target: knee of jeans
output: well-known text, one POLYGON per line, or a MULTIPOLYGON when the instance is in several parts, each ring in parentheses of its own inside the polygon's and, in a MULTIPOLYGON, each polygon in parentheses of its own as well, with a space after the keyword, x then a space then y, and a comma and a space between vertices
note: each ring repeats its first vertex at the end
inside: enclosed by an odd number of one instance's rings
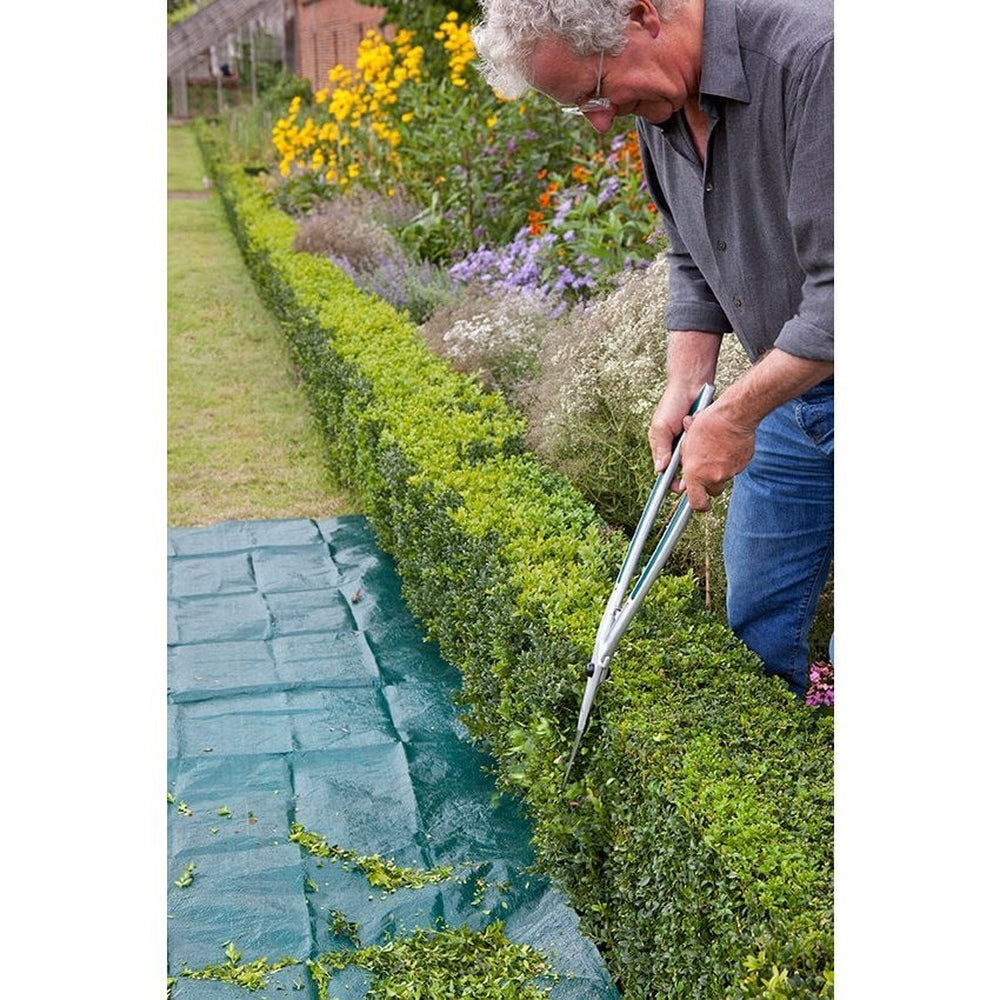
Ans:
POLYGON ((749 586, 741 596, 730 588, 727 594, 727 615, 730 627, 737 637, 760 658, 765 673, 782 677, 797 695, 804 696, 807 688, 808 670, 808 648, 791 605, 776 605, 760 600, 759 590, 749 586))

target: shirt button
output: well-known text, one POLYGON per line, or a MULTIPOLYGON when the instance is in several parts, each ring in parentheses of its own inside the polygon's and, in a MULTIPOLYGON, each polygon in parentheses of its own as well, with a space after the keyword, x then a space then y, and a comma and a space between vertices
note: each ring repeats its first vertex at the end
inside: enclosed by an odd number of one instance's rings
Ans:
POLYGON ((713 189, 713 182, 710 180, 706 182, 704 190, 707 192, 711 192, 713 189))
POLYGON ((742 299, 738 296, 733 296, 733 303, 737 308, 742 307, 742 299))
POLYGON ((727 242, 723 239, 719 239, 716 244, 717 249, 720 251, 725 251, 727 248, 727 242))

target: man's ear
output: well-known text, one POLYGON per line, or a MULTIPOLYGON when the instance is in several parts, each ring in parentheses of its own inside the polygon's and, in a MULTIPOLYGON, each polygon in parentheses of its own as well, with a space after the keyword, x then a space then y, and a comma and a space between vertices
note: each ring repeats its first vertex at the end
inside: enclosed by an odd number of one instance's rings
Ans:
POLYGON ((659 12, 650 0, 635 0, 629 15, 630 21, 654 38, 659 34, 661 23, 659 12))

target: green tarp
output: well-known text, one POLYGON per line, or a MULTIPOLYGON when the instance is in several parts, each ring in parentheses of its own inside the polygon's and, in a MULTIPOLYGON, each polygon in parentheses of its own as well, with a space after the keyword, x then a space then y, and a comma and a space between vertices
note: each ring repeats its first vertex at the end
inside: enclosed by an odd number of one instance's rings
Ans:
POLYGON ((452 699, 461 678, 426 641, 401 600, 399 578, 362 517, 307 519, 226 523, 204 528, 171 528, 168 537, 168 971, 175 1000, 243 996, 241 986, 189 975, 210 966, 294 959, 296 964, 267 974, 261 996, 364 997, 377 973, 351 966, 332 972, 325 992, 312 980, 305 963, 322 955, 405 939, 417 930, 481 929, 502 920, 506 938, 541 951, 558 977, 537 979, 557 999, 602 1000, 619 997, 596 949, 579 931, 576 914, 542 876, 531 873, 530 827, 509 798, 499 796, 487 772, 490 760, 468 742, 452 699), (393 891, 374 882, 363 859, 424 874, 450 867, 447 878, 393 891), (318 857, 289 836, 296 830, 340 851, 337 857, 318 857))

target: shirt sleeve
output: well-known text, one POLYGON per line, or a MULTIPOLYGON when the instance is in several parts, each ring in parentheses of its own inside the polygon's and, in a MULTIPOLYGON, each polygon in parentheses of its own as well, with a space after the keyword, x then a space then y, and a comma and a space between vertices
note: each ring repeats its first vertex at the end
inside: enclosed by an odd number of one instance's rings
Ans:
POLYGON ((834 169, 833 124, 834 119, 833 44, 831 39, 816 52, 798 79, 798 90, 789 103, 793 111, 787 134, 790 180, 788 210, 796 256, 805 275, 799 309, 784 325, 775 342, 776 347, 794 355, 812 360, 834 361, 834 169))

